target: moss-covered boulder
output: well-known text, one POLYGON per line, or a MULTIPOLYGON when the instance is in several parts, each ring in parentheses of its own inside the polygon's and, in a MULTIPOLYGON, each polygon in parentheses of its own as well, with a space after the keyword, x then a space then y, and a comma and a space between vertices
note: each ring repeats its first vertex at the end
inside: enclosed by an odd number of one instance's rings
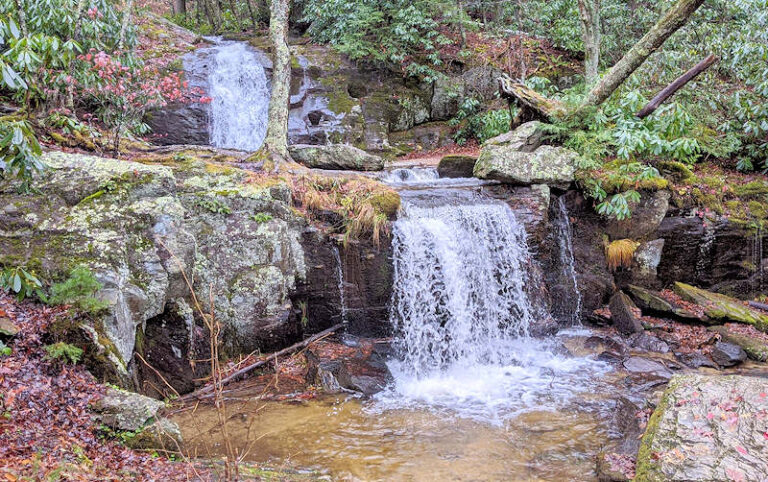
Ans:
POLYGON ((751 308, 739 300, 722 294, 714 293, 677 281, 674 285, 674 291, 685 300, 700 305, 707 316, 711 320, 711 324, 718 324, 727 321, 739 322, 749 324, 764 332, 768 332, 768 315, 751 308))
POLYGON ((720 334, 721 338, 727 342, 740 346, 750 359, 761 362, 768 362, 768 341, 765 341, 764 337, 755 337, 744 334, 731 329, 727 326, 711 326, 709 329, 720 334))
POLYGON ((507 146, 521 152, 532 152, 542 145, 544 132, 543 127, 545 125, 538 121, 531 121, 521 125, 516 129, 487 140, 484 145, 490 145, 507 146))
POLYGON ((517 185, 546 184, 551 186, 566 187, 573 183, 577 154, 573 151, 562 147, 544 146, 538 147, 534 152, 522 152, 513 144, 501 145, 489 144, 484 146, 473 170, 474 176, 483 179, 491 179, 517 185))
POLYGON ((472 177, 473 173, 473 169, 476 162, 477 158, 473 156, 454 154, 443 156, 440 160, 437 169, 440 177, 451 178, 463 178, 472 177))
POLYGON ((370 154, 351 145, 339 144, 334 145, 294 145, 289 147, 289 151, 294 160, 309 167, 321 169, 334 169, 364 171, 378 171, 384 169, 384 161, 381 157, 370 154))
POLYGON ((689 322, 704 322, 704 318, 665 298, 659 293, 636 285, 630 284, 627 289, 638 307, 646 314, 671 318, 689 322))
POLYGON ((766 455, 766 434, 768 430, 768 402, 765 380, 757 377, 734 376, 676 375, 672 379, 648 423, 637 458, 635 482, 671 481, 768 480, 768 459, 766 455))
POLYGON ((13 181, 0 184, 0 265, 25 266, 47 282, 62 281, 76 265, 86 265, 103 286, 96 296, 109 304, 106 313, 87 317, 80 327, 97 348, 105 365, 112 365, 118 381, 128 383, 136 342, 147 320, 163 316, 169 306, 185 298, 192 307, 190 287, 206 312, 212 310, 225 329, 228 348, 249 351, 277 344, 297 331, 287 322, 292 311, 289 296, 297 279, 303 279, 305 268, 300 236, 307 222, 289 207, 290 189, 281 183, 266 186, 246 182, 247 172, 194 161, 183 161, 163 166, 55 152, 43 156, 49 168, 36 182, 37 194, 19 195, 13 181))

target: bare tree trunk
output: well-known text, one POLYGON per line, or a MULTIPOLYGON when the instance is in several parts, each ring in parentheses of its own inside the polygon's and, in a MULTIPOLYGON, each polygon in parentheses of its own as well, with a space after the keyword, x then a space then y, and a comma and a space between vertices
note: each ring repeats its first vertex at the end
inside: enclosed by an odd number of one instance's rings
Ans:
POLYGON ((664 15, 609 71, 591 90, 586 96, 582 103, 576 111, 577 115, 589 108, 598 106, 611 96, 614 91, 653 53, 674 33, 685 24, 691 15, 703 4, 705 0, 678 0, 664 15))
POLYGON ((642 109, 635 115, 641 119, 651 114, 667 99, 675 93, 687 83, 706 70, 718 60, 713 54, 709 56, 690 69, 671 83, 661 91, 642 109))
POLYGON ((579 16, 581 25, 585 56, 585 78, 587 86, 591 86, 597 81, 599 68, 599 61, 601 37, 600 27, 601 23, 600 16, 600 0, 578 0, 579 16))
POLYGON ((122 14, 122 19, 121 28, 119 34, 118 49, 122 50, 124 47, 125 38, 128 26, 130 22, 134 0, 126 0, 122 14))
POLYGON ((457 8, 459 17, 458 22, 459 20, 459 26, 461 38, 461 47, 463 48, 466 44, 466 33, 464 23, 464 9, 462 0, 457 0, 457 8))
POLYGON ((186 4, 186 0, 174 0, 173 3, 173 11, 175 15, 182 15, 186 18, 187 11, 186 4))
MULTIPOLYGON (((75 23, 72 36, 72 40, 79 42, 80 33, 82 22, 82 16, 86 0, 78 0, 76 10, 75 23)), ((67 107, 74 112, 74 82, 72 81, 68 84, 67 91, 67 107)), ((69 74, 71 78, 74 78, 75 70, 75 63, 74 58, 69 62, 69 74)))
POLYGON ((23 6, 21 0, 14 0, 18 11, 19 25, 20 30, 23 37, 27 37, 28 33, 26 21, 26 14, 23 6))
POLYGON ((218 33, 221 27, 222 23, 221 16, 221 11, 218 2, 215 0, 204 0, 204 4, 205 10, 212 27, 214 33, 218 33))
POLYGON ((252 23, 255 32, 258 28, 258 20, 255 12, 252 5, 252 1, 250 0, 246 0, 246 2, 248 10, 252 23))
POLYGON ((290 67, 290 52, 286 39, 289 9, 289 0, 272 0, 269 33, 274 55, 271 98, 269 103, 268 122, 265 144, 267 150, 285 159, 289 157, 287 146, 287 136, 289 111, 290 67))

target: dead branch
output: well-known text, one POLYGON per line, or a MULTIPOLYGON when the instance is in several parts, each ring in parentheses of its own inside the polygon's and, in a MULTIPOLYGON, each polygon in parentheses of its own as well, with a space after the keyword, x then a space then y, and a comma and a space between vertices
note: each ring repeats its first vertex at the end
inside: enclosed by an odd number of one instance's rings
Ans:
POLYGON ((686 84, 703 72, 718 60, 716 56, 711 54, 671 83, 657 94, 651 101, 635 115, 642 119, 653 113, 664 101, 673 95, 686 84))

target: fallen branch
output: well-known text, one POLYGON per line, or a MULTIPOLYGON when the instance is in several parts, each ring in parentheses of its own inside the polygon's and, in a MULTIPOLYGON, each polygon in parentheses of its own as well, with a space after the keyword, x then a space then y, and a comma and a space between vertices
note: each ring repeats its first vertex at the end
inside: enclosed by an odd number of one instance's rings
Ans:
MULTIPOLYGON (((302 341, 274 353, 243 368, 238 370, 221 380, 220 385, 221 387, 266 364, 284 355, 306 346, 313 342, 330 335, 344 326, 343 324, 337 324, 302 341)), ((181 401, 187 401, 200 398, 204 398, 206 394, 211 393, 214 389, 214 385, 207 385, 180 398, 181 401)))
POLYGON ((500 96, 506 99, 510 102, 515 102, 520 109, 512 125, 518 125, 525 122, 533 120, 543 120, 547 122, 552 122, 557 117, 565 113, 565 108, 559 101, 548 98, 531 89, 523 84, 515 82, 512 78, 505 74, 498 78, 500 96))
POLYGON ((758 302, 754 301, 748 301, 748 305, 751 307, 759 309, 764 311, 768 311, 768 304, 758 302))
POLYGON ((710 55, 676 79, 661 91, 644 107, 635 115, 642 119, 653 113, 664 101, 674 94, 687 83, 692 80, 716 62, 719 59, 714 55, 710 55))

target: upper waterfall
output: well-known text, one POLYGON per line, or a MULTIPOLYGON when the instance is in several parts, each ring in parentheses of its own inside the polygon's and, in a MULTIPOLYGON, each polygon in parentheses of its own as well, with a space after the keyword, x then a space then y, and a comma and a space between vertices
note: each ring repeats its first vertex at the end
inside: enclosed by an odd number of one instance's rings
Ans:
POLYGON ((209 73, 210 96, 212 97, 209 129, 211 144, 218 147, 255 151, 263 144, 267 129, 270 92, 264 68, 253 50, 241 42, 222 42, 214 47, 215 51, 213 58, 214 64, 209 73))

